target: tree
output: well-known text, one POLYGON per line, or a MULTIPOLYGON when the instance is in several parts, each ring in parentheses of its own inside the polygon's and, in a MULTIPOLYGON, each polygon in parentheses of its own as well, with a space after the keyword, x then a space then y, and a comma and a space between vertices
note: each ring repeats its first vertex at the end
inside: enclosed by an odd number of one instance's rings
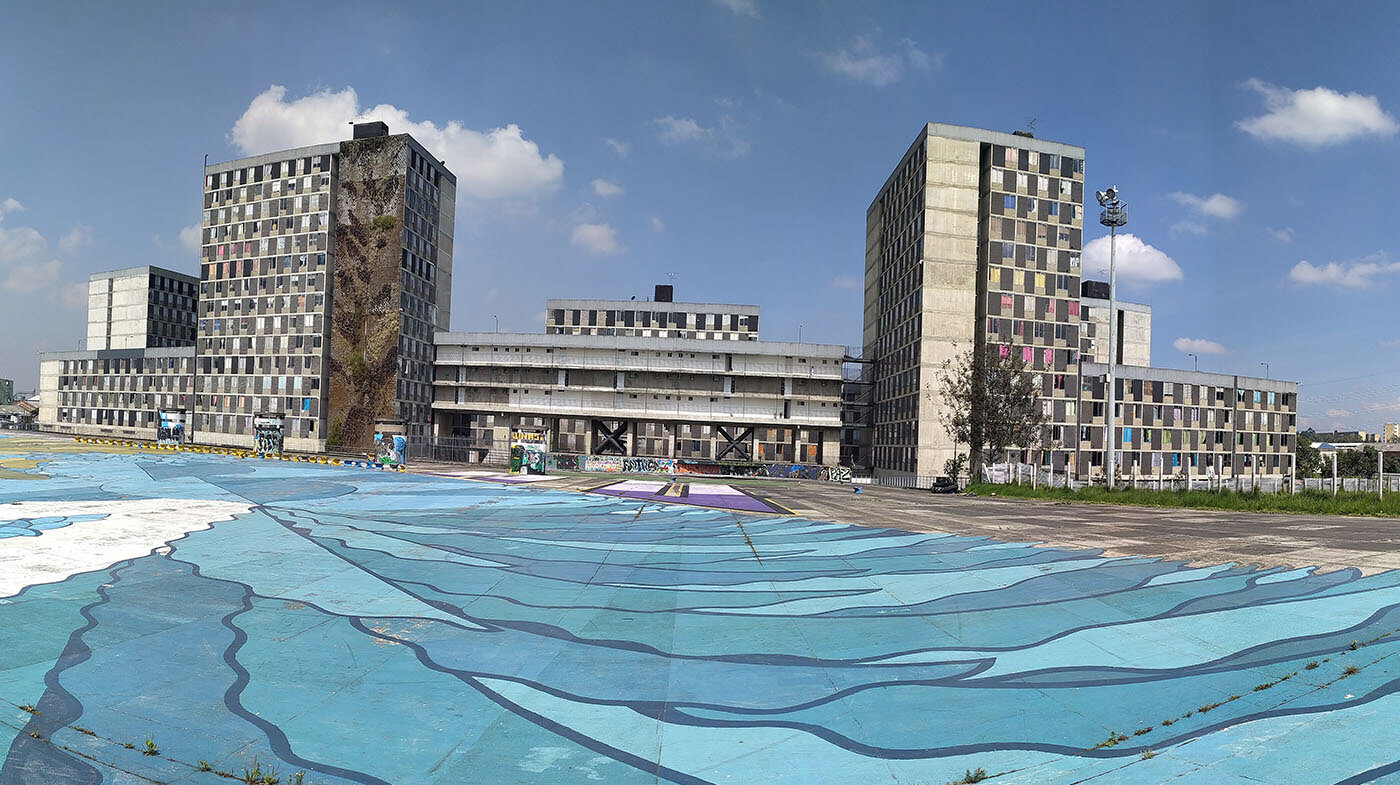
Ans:
MULTIPOLYGON (((1305 431, 1298 434, 1296 446, 1297 475, 1303 477, 1319 475, 1323 472, 1324 462, 1320 451, 1312 445, 1311 431, 1305 431)), ((1327 467, 1330 471, 1330 460, 1327 467)))
POLYGON ((1014 352, 1001 353, 1001 347, 989 346, 985 352, 970 349, 955 356, 943 364, 938 380, 943 398, 945 430, 957 443, 969 445, 970 471, 973 478, 980 477, 983 464, 994 460, 1010 448, 1032 448, 1039 443, 1045 421, 1038 388, 1024 361, 1014 352))

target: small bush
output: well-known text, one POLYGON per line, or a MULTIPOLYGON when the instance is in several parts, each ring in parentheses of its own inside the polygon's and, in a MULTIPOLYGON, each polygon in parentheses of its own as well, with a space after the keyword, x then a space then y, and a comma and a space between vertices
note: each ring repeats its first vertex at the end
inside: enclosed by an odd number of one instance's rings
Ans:
POLYGON ((1174 724, 1175 720, 1169 719, 1165 719, 1161 721, 1161 725, 1165 726, 1169 726, 1174 724))
POLYGON ((1156 756, 1156 753, 1150 747, 1142 752, 1141 759, 1145 760, 1150 759, 1156 756))
POLYGON ((39 731, 35 730, 31 730, 28 735, 32 738, 37 739, 43 739, 42 735, 39 731))
POLYGON ((34 715, 39 715, 40 713, 35 707, 34 705, 28 704, 24 704, 17 707, 21 710, 34 715))
POLYGON ((94 731, 83 726, 78 726, 76 725, 72 727, 76 731, 85 735, 92 736, 96 735, 94 731))
POLYGON ((141 753, 146 756, 155 756, 159 754, 159 750, 151 737, 144 740, 144 748, 141 753))
POLYGON ((202 772, 207 772, 212 771, 212 766, 209 762, 204 760, 200 760, 197 765, 196 770, 202 772))
POLYGON ((986 771, 981 766, 974 770, 965 770, 965 774, 962 779, 949 783, 949 785, 971 785, 987 779, 988 775, 986 771))
POLYGON ((1344 670, 1344 677, 1354 675, 1360 672, 1360 667, 1353 665, 1348 665, 1344 670))
POLYGON ((1305 667, 1306 670, 1311 670, 1315 669, 1319 667, 1319 663, 1316 661, 1310 661, 1305 667))
POLYGON ((1134 731, 1134 736, 1140 736, 1145 734, 1153 730, 1153 726, 1149 726, 1141 728, 1134 731))

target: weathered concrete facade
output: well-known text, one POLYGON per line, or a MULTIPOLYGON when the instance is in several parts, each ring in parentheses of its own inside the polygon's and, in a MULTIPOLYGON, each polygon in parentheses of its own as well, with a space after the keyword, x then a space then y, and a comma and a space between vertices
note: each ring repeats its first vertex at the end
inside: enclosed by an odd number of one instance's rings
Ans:
POLYGON ((545 433, 549 450, 564 453, 836 465, 839 458, 841 363, 844 347, 802 343, 661 338, 490 333, 442 333, 437 336, 435 431, 441 439, 457 440, 473 461, 508 447, 511 432, 522 428, 545 433))

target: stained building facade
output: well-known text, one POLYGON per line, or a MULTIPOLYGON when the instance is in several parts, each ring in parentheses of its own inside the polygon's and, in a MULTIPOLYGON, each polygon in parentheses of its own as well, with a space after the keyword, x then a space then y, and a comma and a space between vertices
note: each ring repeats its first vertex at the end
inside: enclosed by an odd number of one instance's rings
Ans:
POLYGON ((205 171, 193 437, 204 444, 244 445, 250 440, 254 414, 281 414, 287 449, 368 449, 377 419, 401 420, 411 436, 425 433, 431 421, 432 333, 448 326, 455 177, 408 134, 390 135, 384 123, 356 124, 353 139, 212 164, 205 171))
POLYGON ((1044 440, 1064 444, 1077 420, 1080 267, 1083 236, 1084 148, 1031 137, 942 124, 925 125, 867 210, 863 345, 865 359, 873 361, 871 455, 876 476, 915 483, 943 474, 943 464, 959 450, 944 428, 948 413, 939 378, 944 363, 972 348, 1017 354, 1036 375, 1048 421, 1044 440))

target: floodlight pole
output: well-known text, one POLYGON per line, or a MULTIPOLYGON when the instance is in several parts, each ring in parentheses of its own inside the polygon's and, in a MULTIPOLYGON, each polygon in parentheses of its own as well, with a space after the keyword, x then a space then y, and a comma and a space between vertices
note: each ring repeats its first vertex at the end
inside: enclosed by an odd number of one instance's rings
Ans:
POLYGON ((1106 489, 1114 488, 1116 453, 1116 393, 1115 384, 1117 352, 1116 263, 1116 228, 1127 224, 1127 206, 1119 199, 1116 185, 1106 191, 1098 192, 1098 200, 1104 209, 1100 216, 1100 223, 1110 228, 1109 313, 1109 340, 1107 382, 1106 439, 1106 489))

